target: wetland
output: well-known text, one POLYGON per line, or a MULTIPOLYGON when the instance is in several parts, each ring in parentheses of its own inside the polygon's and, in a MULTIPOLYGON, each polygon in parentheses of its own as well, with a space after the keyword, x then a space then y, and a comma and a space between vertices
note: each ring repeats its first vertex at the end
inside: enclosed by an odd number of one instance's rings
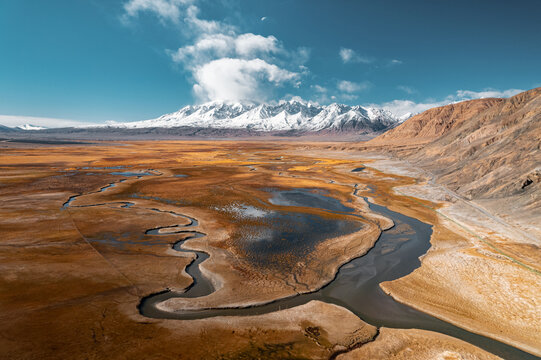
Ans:
MULTIPOLYGON (((99 331, 129 347, 142 335, 154 343, 137 342, 136 348, 161 345, 164 352, 183 357, 217 357, 243 353, 272 358, 295 357, 329 358, 344 354, 364 344, 332 329, 340 324, 329 315, 337 311, 354 326, 376 329, 393 328, 405 335, 409 329, 427 330, 426 342, 442 333, 447 344, 463 354, 478 354, 482 358, 530 359, 536 356, 497 340, 478 334, 397 300, 382 286, 417 272, 437 235, 450 231, 426 208, 434 204, 397 195, 392 188, 414 183, 418 180, 384 173, 370 167, 370 159, 322 156, 318 153, 298 152, 292 144, 287 151, 271 143, 234 143, 153 142, 127 144, 110 156, 105 142, 100 157, 85 152, 84 148, 55 144, 29 145, 28 149, 14 148, 9 157, 3 157, 0 195, 5 200, 2 221, 7 235, 0 246, 4 259, 12 259, 2 266, 15 275, 2 280, 15 291, 2 297, 2 303, 15 312, 2 315, 7 322, 2 331, 6 334, 25 331, 34 317, 38 324, 51 324, 50 332, 40 332, 39 326, 28 332, 35 347, 28 354, 48 356, 43 344, 68 339, 87 343, 85 351, 101 352, 112 344, 104 339, 95 347, 99 331), (204 356, 192 347, 200 342, 226 336, 222 346, 210 346, 204 356), (280 317, 298 308, 292 320, 296 328, 285 328, 280 317), (77 321, 55 321, 70 314, 78 307, 77 321), (170 341, 175 336, 185 336, 179 345, 170 341), (39 146, 47 146, 51 154, 40 152, 39 146), (46 236, 39 236, 46 229, 55 229, 46 236), (67 171, 71 176, 58 176, 67 171)), ((15 353, 24 349, 9 343, 15 353)))

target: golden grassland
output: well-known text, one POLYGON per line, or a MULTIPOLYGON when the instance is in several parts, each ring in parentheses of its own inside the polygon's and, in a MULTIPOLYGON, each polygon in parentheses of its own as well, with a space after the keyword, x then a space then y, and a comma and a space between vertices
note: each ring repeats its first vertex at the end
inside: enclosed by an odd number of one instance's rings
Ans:
MULTIPOLYGON (((200 220, 198 230, 208 235, 204 238, 187 240, 186 247, 207 252, 212 256, 200 266, 203 272, 210 275, 218 290, 205 298, 169 300, 167 307, 173 309, 247 305, 266 302, 300 292, 315 290, 331 280, 340 265, 364 253, 374 244, 381 230, 393 225, 389 220, 371 212, 364 201, 353 195, 353 191, 393 210, 434 225, 433 246, 463 248, 471 244, 467 236, 451 231, 434 210, 442 204, 400 195, 393 188, 418 183, 415 178, 387 174, 370 167, 370 159, 322 150, 326 145, 261 142, 195 142, 156 141, 53 146, 3 144, 0 150, 0 256, 0 320, 0 357, 7 358, 228 358, 327 358, 374 340, 377 331, 345 309, 320 302, 312 302, 297 308, 264 315, 236 318, 217 318, 189 321, 147 319, 138 313, 137 305, 142 297, 168 288, 184 289, 193 281, 183 270, 193 259, 193 255, 172 251, 171 246, 180 236, 175 235, 150 238, 143 233, 148 229, 187 223, 165 211, 182 213, 200 220), (233 235, 237 229, 252 220, 234 218, 232 214, 220 210, 232 204, 242 204, 278 211, 286 209, 268 202, 269 195, 263 188, 297 188, 316 189, 353 206, 364 217, 361 231, 317 244, 303 261, 294 256, 283 256, 278 260, 286 270, 256 266, 233 235), (155 175, 138 178, 111 174, 116 171, 147 171, 151 169, 155 175), (80 195, 71 208, 61 209, 66 200, 72 195, 80 195), (113 181, 116 186, 103 192, 95 192, 113 181), (352 168, 366 165, 367 171, 352 173, 352 168), (133 202, 134 207, 122 208, 120 202, 133 202)), ((412 274, 415 283, 394 282, 384 287, 400 300, 438 316, 438 312, 422 305, 453 290, 422 278, 423 266, 412 274), (406 287, 414 286, 426 296, 418 303, 406 287)), ((487 353, 448 337, 427 332, 409 339, 401 329, 385 336, 398 341, 453 343, 453 351, 479 358, 492 358, 487 353)), ((315 209, 288 207, 287 211, 310 213, 327 218, 344 217, 315 209)), ((445 314, 458 313, 451 304, 440 311, 445 314)), ((446 316, 460 325, 461 317, 446 316)), ((481 322, 474 314, 468 314, 473 322, 481 322)))

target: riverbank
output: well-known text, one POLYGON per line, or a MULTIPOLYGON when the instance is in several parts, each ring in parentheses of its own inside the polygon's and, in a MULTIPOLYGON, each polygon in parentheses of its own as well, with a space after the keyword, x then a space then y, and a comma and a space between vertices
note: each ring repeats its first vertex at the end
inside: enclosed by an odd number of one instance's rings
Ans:
MULTIPOLYGON (((534 235, 526 233, 522 228, 517 228, 474 203, 468 201, 436 183, 430 174, 405 162, 378 154, 347 149, 324 152, 326 156, 344 159, 364 159, 365 171, 358 173, 364 183, 370 183, 370 179, 386 174, 396 177, 419 179, 411 184, 397 184, 385 191, 393 195, 375 198, 376 202, 434 225, 434 233, 431 240, 432 247, 422 259, 421 267, 406 277, 381 284, 384 291, 403 303, 470 331, 487 336, 520 348, 537 356, 541 355, 541 350, 537 336, 541 328, 541 303, 538 295, 541 291, 541 283, 538 240, 534 235), (396 198, 404 198, 424 209, 416 212, 412 206, 405 206, 396 198), (385 197, 395 199, 390 202, 385 197)), ((315 147, 309 149, 313 157, 322 156, 322 151, 315 147)))

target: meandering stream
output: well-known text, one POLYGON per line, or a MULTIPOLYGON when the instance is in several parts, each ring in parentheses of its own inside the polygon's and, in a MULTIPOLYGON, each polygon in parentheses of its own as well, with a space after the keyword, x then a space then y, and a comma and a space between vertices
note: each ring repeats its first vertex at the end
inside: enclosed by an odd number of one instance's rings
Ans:
MULTIPOLYGON (((185 270, 194 280, 191 286, 183 292, 165 291, 142 298, 138 308, 142 315, 153 318, 190 320, 221 316, 244 316, 264 314, 304 304, 312 300, 318 300, 339 305, 348 309, 365 321, 378 327, 407 328, 415 328, 435 331, 461 339, 506 359, 537 359, 537 357, 492 339, 469 332, 397 302, 383 292, 379 286, 381 282, 393 280, 405 276, 421 265, 419 257, 426 253, 430 247, 431 226, 415 219, 369 202, 370 209, 393 220, 395 224, 394 228, 383 232, 373 248, 368 253, 345 264, 340 268, 334 280, 317 291, 275 301, 264 305, 241 308, 226 308, 189 311, 168 312, 157 309, 156 304, 173 297, 193 298, 211 294, 214 290, 212 283, 200 272, 199 265, 210 256, 203 252, 182 248, 183 243, 192 238, 202 237, 207 235, 197 231, 198 221, 188 216, 170 211, 164 211, 191 220, 188 224, 149 229, 145 234, 153 236, 170 236, 181 233, 184 237, 173 245, 173 249, 182 252, 196 253, 196 258, 185 270)), ((314 207, 333 212, 350 212, 354 209, 346 207, 337 199, 301 189, 277 192, 270 201, 283 206, 295 206, 314 207)), ((76 198, 83 195, 71 196, 62 208, 67 209, 76 198)), ((113 187, 115 182, 98 190, 102 192, 113 187)), ((154 208, 151 211, 162 211, 154 208)))

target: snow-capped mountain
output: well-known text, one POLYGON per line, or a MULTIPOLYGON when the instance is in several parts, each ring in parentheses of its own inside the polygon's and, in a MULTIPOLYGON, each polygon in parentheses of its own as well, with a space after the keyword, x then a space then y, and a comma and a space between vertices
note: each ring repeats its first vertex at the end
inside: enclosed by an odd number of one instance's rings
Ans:
POLYGON ((46 127, 38 126, 30 124, 25 124, 23 125, 17 126, 18 129, 23 130, 42 130, 46 129, 46 127))
POLYGON ((133 129, 140 128, 162 128, 187 127, 225 129, 243 129, 259 131, 287 131, 291 130, 305 132, 334 131, 353 131, 357 133, 369 133, 380 132, 394 126, 401 120, 386 110, 371 107, 353 106, 334 104, 322 106, 303 101, 291 100, 272 105, 268 104, 233 103, 215 101, 199 105, 187 106, 174 113, 164 115, 158 118, 149 120, 114 124, 108 125, 113 127, 133 129))

